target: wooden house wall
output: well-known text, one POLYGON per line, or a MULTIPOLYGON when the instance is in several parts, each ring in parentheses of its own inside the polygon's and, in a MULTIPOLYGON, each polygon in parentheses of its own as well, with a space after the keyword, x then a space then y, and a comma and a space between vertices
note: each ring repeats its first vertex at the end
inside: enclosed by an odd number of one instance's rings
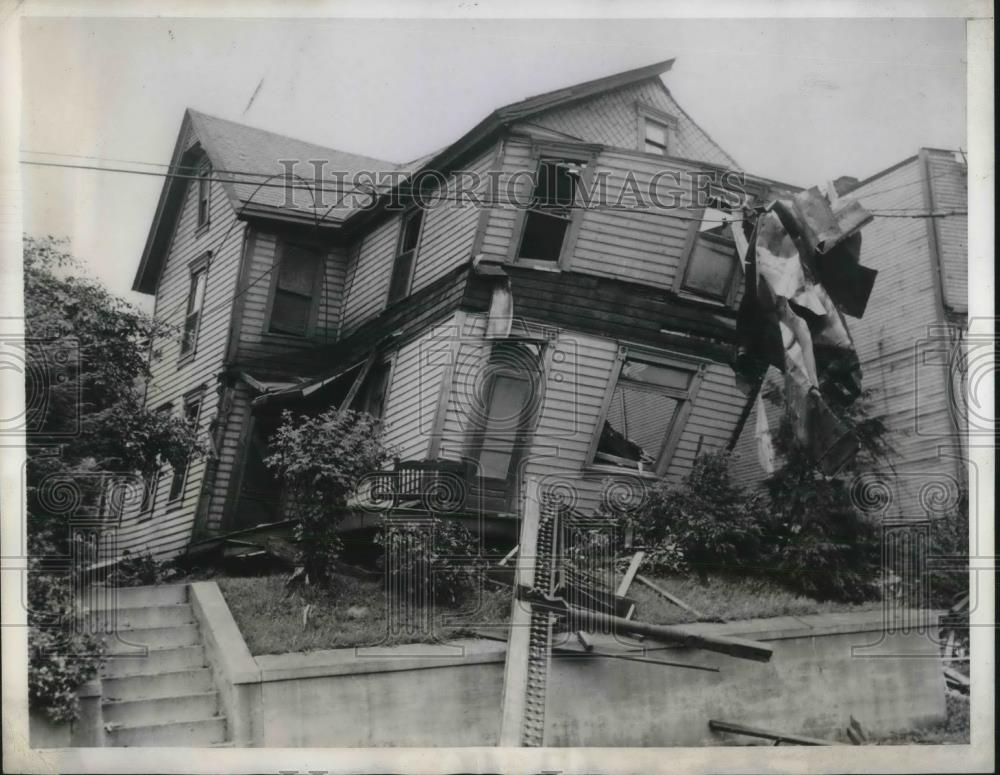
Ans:
MULTIPOLYGON (((944 302, 949 309, 961 313, 967 312, 968 280, 968 216, 954 215, 934 221, 940 247, 944 289, 944 302)), ((933 208, 939 212, 966 211, 968 206, 967 167, 952 152, 928 150, 927 157, 932 187, 933 208)))
POLYGON ((632 84, 567 106, 554 108, 530 118, 526 122, 564 133, 581 141, 622 148, 639 150, 639 116, 635 103, 641 103, 677 118, 676 147, 668 151, 673 156, 737 169, 735 161, 696 124, 683 111, 657 76, 640 83, 632 84))
POLYGON ((241 452, 247 440, 246 433, 251 413, 251 401, 256 395, 244 382, 238 381, 233 387, 228 415, 224 419, 225 425, 221 435, 218 463, 212 488, 210 492, 206 522, 207 531, 219 531, 224 524, 225 512, 233 478, 240 475, 238 467, 242 458, 241 452))
MULTIPOLYGON (((189 264, 210 249, 213 255, 208 272, 203 309, 194 357, 184 363, 179 362, 180 333, 159 345, 160 355, 153 361, 151 378, 146 391, 146 406, 153 409, 172 402, 174 414, 182 414, 185 395, 204 385, 198 430, 205 436, 220 407, 216 379, 224 363, 245 226, 233 223, 235 214, 221 185, 214 181, 211 185, 210 227, 202 233, 197 232, 197 186, 188 185, 158 287, 154 313, 157 319, 182 327, 186 312, 190 281, 189 264)), ((182 551, 189 542, 205 466, 204 460, 195 459, 189 467, 182 497, 167 504, 172 471, 168 465, 161 470, 152 515, 139 515, 137 506, 126 510, 115 533, 117 551, 128 549, 134 553, 148 550, 158 557, 164 558, 182 551)), ((187 141, 189 145, 196 139, 192 136, 187 141)))
POLYGON ((269 333, 267 329, 271 291, 276 276, 275 261, 281 238, 276 232, 254 227, 248 242, 248 265, 241 280, 239 305, 236 312, 239 316, 236 362, 251 367, 255 361, 333 341, 337 338, 347 265, 346 249, 342 247, 328 247, 323 254, 324 270, 320 285, 319 300, 313 329, 309 337, 299 337, 269 333))
MULTIPOLYGON (((392 271, 399 238, 400 216, 396 215, 383 221, 360 239, 350 252, 342 317, 342 334, 347 335, 385 310, 392 271)), ((412 293, 429 285, 459 265, 471 259, 474 239, 480 217, 480 208, 469 204, 461 206, 451 199, 457 198, 455 176, 450 176, 447 190, 443 192, 444 199, 426 210, 415 261, 412 293)), ((462 169, 484 174, 492 165, 495 151, 491 148, 471 162, 462 165, 462 169)), ((405 298, 397 304, 407 304, 405 298)))
MULTIPOLYGON (((544 391, 530 448, 522 464, 522 474, 539 477, 543 484, 572 495, 576 508, 587 514, 599 510, 604 489, 616 484, 637 498, 657 481, 657 477, 604 467, 587 466, 587 454, 597 428, 604 397, 614 373, 620 341, 560 329, 548 346, 554 349, 544 381, 544 391)), ((737 390, 731 370, 723 364, 709 363, 665 478, 676 481, 689 471, 696 451, 723 448, 734 431, 742 405, 742 394, 737 390)), ((484 338, 486 316, 472 313, 467 318, 453 376, 443 428, 440 456, 446 459, 462 458, 478 391, 476 382, 491 346, 484 338)), ((546 329, 544 322, 527 321, 536 333, 546 329)))
POLYGON ((425 460, 428 456, 444 377, 450 370, 455 340, 461 335, 460 318, 454 315, 431 327, 422 335, 399 348, 394 356, 384 418, 384 443, 403 460, 425 460))

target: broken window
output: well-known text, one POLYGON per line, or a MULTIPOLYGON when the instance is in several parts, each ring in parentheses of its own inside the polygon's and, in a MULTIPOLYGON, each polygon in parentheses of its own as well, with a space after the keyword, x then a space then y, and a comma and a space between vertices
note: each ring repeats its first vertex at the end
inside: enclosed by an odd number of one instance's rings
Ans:
POLYGON ((200 322, 200 318, 204 302, 207 279, 207 261, 202 260, 191 269, 188 299, 180 350, 181 355, 193 353, 195 349, 200 322))
POLYGON ((593 460, 597 463, 608 464, 645 471, 654 471, 666 451, 666 445, 682 408, 690 396, 695 370, 650 362, 635 358, 626 358, 609 400, 606 414, 600 430, 593 460))
POLYGON ((418 208, 404 216, 402 224, 397 252, 390 281, 388 304, 407 296, 411 288, 416 255, 422 224, 423 210, 418 208))
POLYGON ((210 207, 211 183, 211 166, 206 162, 199 167, 197 178, 197 225, 199 229, 209 224, 210 207))
POLYGON ((543 159, 539 166, 531 205, 526 214, 517 258, 555 262, 559 260, 565 238, 572 216, 577 191, 585 166, 582 162, 565 160, 543 159))
POLYGON ((387 360, 373 364, 358 391, 352 404, 351 409, 369 414, 376 418, 380 419, 384 416, 391 366, 391 362, 387 360))
MULTIPOLYGON (((174 501, 182 496, 188 467, 190 460, 186 460, 181 464, 175 467, 173 471, 169 493, 168 502, 174 501)), ((185 421, 193 428, 197 428, 197 424, 201 405, 201 395, 199 394, 188 399, 185 404, 185 421)))
POLYGON ((731 303, 738 273, 738 260, 735 243, 730 232, 730 223, 735 216, 720 207, 709 206, 704 209, 696 228, 690 236, 690 247, 679 274, 679 280, 675 290, 724 303, 731 303))
POLYGON ((320 255, 315 249, 290 243, 284 243, 280 258, 269 325, 269 332, 297 336, 306 336, 310 324, 316 293, 316 287, 322 262, 320 255))

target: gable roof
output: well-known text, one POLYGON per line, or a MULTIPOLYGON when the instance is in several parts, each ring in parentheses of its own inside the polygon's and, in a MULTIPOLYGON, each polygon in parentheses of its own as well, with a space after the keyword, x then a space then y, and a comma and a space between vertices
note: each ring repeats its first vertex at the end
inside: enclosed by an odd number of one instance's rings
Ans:
POLYGON ((337 229, 363 208, 346 201, 335 205, 340 194, 328 177, 321 203, 314 200, 314 180, 300 178, 289 187, 281 181, 286 173, 280 159, 295 159, 307 164, 312 158, 327 161, 327 171, 343 172, 349 180, 353 173, 363 170, 403 173, 407 178, 425 169, 443 169, 511 123, 556 107, 568 105, 616 88, 654 78, 670 70, 675 59, 670 59, 537 95, 498 108, 449 146, 406 164, 398 164, 317 145, 187 109, 171 160, 171 173, 179 173, 166 178, 133 286, 136 291, 153 293, 165 258, 172 229, 180 208, 190 171, 191 145, 184 142, 191 132, 213 166, 213 177, 221 182, 239 218, 261 217, 314 225, 337 229))

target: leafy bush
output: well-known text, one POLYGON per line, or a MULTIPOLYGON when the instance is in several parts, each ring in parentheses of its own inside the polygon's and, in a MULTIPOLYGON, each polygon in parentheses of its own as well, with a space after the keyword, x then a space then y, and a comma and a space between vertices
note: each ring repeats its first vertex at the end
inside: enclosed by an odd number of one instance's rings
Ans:
POLYGON ((479 555, 479 542, 466 528, 456 521, 436 519, 431 520, 387 523, 376 537, 376 542, 382 545, 385 551, 383 562, 389 562, 388 571, 397 589, 405 588, 417 593, 430 591, 436 604, 454 605, 465 599, 481 580, 481 566, 470 559, 479 555))
POLYGON ((951 557, 951 561, 931 565, 928 569, 928 583, 932 607, 947 608, 954 604, 958 598, 969 593, 969 570, 968 559, 970 550, 969 515, 967 497, 963 496, 959 508, 952 513, 933 519, 930 526, 930 544, 929 555, 937 557, 951 557))
POLYGON ((122 556, 109 575, 107 582, 109 586, 120 587, 130 587, 162 584, 179 576, 180 572, 172 562, 158 562, 149 551, 134 554, 123 549, 122 556))
POLYGON ((380 441, 380 422, 366 413, 331 408, 317 415, 295 417, 286 410, 283 414, 281 424, 271 439, 271 453, 265 461, 284 482, 292 516, 296 520, 295 537, 301 565, 311 581, 322 582, 328 577, 342 550, 337 527, 345 512, 346 503, 364 476, 380 468, 390 457, 380 441))
POLYGON ((660 483, 654 487, 640 509, 630 515, 638 540, 648 547, 648 567, 659 572, 672 572, 690 568, 702 575, 711 570, 747 570, 757 568, 766 552, 764 525, 764 502, 759 494, 745 491, 731 482, 728 471, 728 455, 722 451, 699 456, 687 477, 678 485, 660 483))
POLYGON ((39 557, 54 554, 54 546, 35 537, 32 541, 32 559, 29 563, 28 588, 29 661, 28 680, 30 709, 41 712, 54 722, 68 722, 78 718, 79 706, 76 690, 83 683, 95 677, 103 661, 104 646, 100 638, 87 632, 77 632, 72 587, 68 575, 47 573, 41 566, 39 557))

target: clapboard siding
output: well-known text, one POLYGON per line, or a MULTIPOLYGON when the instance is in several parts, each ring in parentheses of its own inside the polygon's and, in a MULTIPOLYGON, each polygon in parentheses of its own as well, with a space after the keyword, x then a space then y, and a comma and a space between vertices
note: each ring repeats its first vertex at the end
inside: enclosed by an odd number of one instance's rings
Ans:
MULTIPOLYGON (((940 278, 932 252, 927 220, 921 219, 877 217, 863 229, 861 263, 880 271, 864 318, 846 318, 862 367, 862 385, 870 394, 870 413, 881 416, 889 431, 888 440, 896 451, 891 462, 895 470, 883 475, 894 495, 891 516, 926 516, 920 501, 920 489, 930 483, 943 483, 948 487, 960 474, 955 461, 938 447, 959 449, 950 412, 946 372, 942 356, 932 354, 949 347, 938 296, 940 278)), ((927 207, 922 159, 917 157, 869 181, 849 193, 870 210, 888 212, 903 210, 924 211, 927 207)), ((751 412, 733 451, 739 454, 732 468, 734 478, 742 484, 759 483, 764 474, 757 463, 753 436, 755 415, 751 412)), ((944 159, 944 176, 950 181, 957 174, 944 159)), ((773 425, 781 414, 768 407, 773 425)), ((958 205, 934 203, 938 210, 958 205)), ((931 151, 932 171, 937 154, 931 151)), ((964 225, 955 229, 964 238, 964 225)))
MULTIPOLYGON (((571 493, 575 506, 586 514, 599 510, 603 491, 613 483, 624 484, 638 494, 656 483, 656 477, 587 466, 587 454, 597 429, 604 396, 615 375, 619 341, 562 329, 548 346, 554 349, 544 381, 544 393, 529 451, 522 465, 522 476, 537 476, 545 486, 559 487, 560 492, 571 493)), ((689 471, 699 442, 703 450, 723 447, 733 433, 742 407, 742 395, 736 388, 731 370, 725 365, 710 362, 665 478, 675 480, 689 471)), ((449 395, 440 455, 447 460, 461 458, 474 416, 473 396, 477 394, 476 382, 489 354, 490 343, 482 338, 485 327, 485 315, 468 315, 449 395)), ((527 324, 540 331, 546 326, 544 322, 528 320, 527 324)))
POLYGON ((398 238, 400 219, 398 215, 381 222, 370 232, 361 237, 352 251, 347 273, 347 284, 343 309, 341 330, 344 336, 354 331, 364 322, 378 315, 385 307, 398 238))
POLYGON ((318 307, 310 336, 304 337, 271 334, 267 330, 270 300, 276 277, 275 261, 283 239, 295 239, 295 235, 286 238, 265 229, 255 228, 248 242, 248 264, 241 284, 236 362, 250 366, 256 361, 336 340, 337 336, 347 267, 346 250, 341 247, 328 247, 322 250, 324 269, 319 291, 318 307))
MULTIPOLYGON (((187 187, 165 264, 158 284, 154 314, 158 320, 177 326, 178 332, 160 345, 151 367, 151 376, 146 393, 146 406, 155 409, 170 403, 178 416, 183 412, 185 395, 199 388, 203 388, 198 430, 205 439, 220 406, 215 380, 224 363, 245 226, 234 223, 235 215, 220 184, 214 181, 211 187, 210 227, 202 233, 197 232, 197 188, 191 184, 187 187), (180 333, 186 313, 190 281, 189 264, 210 250, 212 254, 207 277, 205 298, 194 357, 180 362, 180 333)), ((141 516, 134 507, 123 514, 114 540, 118 550, 127 549, 132 552, 148 550, 157 557, 164 558, 183 550, 190 539, 205 467, 204 459, 192 461, 188 471, 182 496, 173 503, 167 503, 171 478, 169 465, 160 472, 152 516, 141 516)), ((192 134, 187 143, 195 142, 192 134)))
POLYGON ((245 383, 237 382, 232 390, 231 405, 228 417, 222 418, 225 422, 220 441, 218 465, 210 496, 206 526, 211 531, 218 531, 222 526, 229 492, 233 478, 239 475, 237 468, 241 446, 244 440, 243 435, 249 421, 253 394, 245 383))
POLYGON ((467 201, 456 201, 469 195, 484 196, 488 186, 486 174, 492 166, 495 152, 491 147, 487 152, 463 167, 462 171, 469 173, 460 178, 453 174, 449 176, 447 187, 440 202, 428 209, 425 215, 414 273, 412 292, 427 286, 459 265, 469 261, 480 216, 481 208, 467 201), (481 181, 477 187, 471 186, 474 179, 481 181), (459 186, 464 187, 465 193, 460 195, 459 186))
MULTIPOLYGON (((952 311, 967 312, 968 276, 968 218, 963 215, 953 215, 935 221, 938 236, 943 277, 944 302, 952 311)), ((931 183, 932 205, 935 210, 946 212, 957 211, 966 212, 968 204, 967 166, 955 158, 955 153, 930 150, 926 153, 931 183)))
POLYGON ((555 108, 532 117, 530 123, 568 134, 582 141, 630 149, 639 149, 639 136, 637 102, 671 115, 677 119, 676 148, 667 150, 674 156, 737 169, 735 161, 686 115, 657 76, 640 83, 629 85, 568 106, 555 108))
POLYGON ((427 459, 444 375, 451 360, 453 343, 461 332, 457 319, 453 317, 428 329, 425 334, 400 348, 395 354, 384 416, 384 443, 403 460, 422 460, 427 459))

